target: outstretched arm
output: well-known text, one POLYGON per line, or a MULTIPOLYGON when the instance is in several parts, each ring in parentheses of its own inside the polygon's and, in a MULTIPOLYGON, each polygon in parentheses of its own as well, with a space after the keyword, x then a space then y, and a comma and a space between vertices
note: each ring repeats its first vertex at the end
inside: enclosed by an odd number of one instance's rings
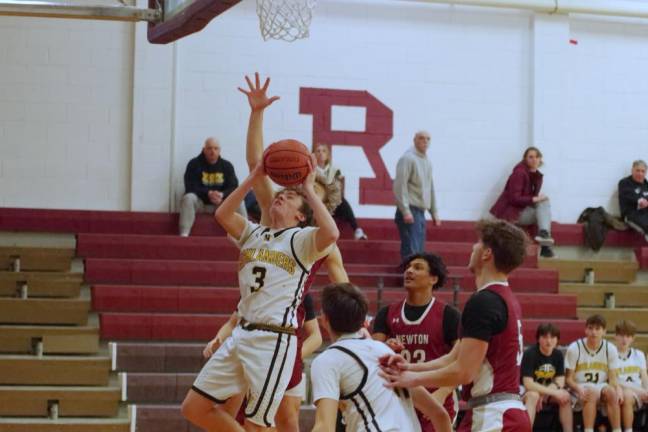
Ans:
MULTIPOLYGON (((264 110, 275 101, 279 99, 279 96, 267 97, 266 93, 270 83, 270 78, 267 78, 261 87, 260 82, 259 74, 255 73, 255 81, 253 84, 249 77, 245 77, 249 90, 246 90, 239 87, 239 91, 246 95, 251 109, 248 127, 246 147, 246 158, 248 166, 251 171, 261 162, 264 150, 263 137, 263 118, 264 110)), ((269 209, 273 196, 273 189, 270 181, 267 177, 254 186, 253 190, 261 211, 261 224, 265 225, 269 225, 269 209)))
POLYGON ((215 217, 217 221, 225 230, 229 235, 238 240, 241 236, 246 226, 246 220, 236 212, 248 191, 265 175, 262 164, 258 164, 246 179, 225 199, 217 209, 215 213, 215 217))

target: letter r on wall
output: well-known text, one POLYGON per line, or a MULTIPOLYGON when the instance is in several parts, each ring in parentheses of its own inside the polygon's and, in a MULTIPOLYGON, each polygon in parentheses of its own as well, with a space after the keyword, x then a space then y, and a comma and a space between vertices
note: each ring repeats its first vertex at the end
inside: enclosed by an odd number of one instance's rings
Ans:
POLYGON ((393 205, 392 180, 379 151, 393 136, 393 111, 367 91, 312 88, 300 88, 300 114, 309 114, 313 116, 313 147, 318 144, 358 146, 362 147, 374 173, 375 178, 360 178, 360 204, 393 205), (364 132, 346 131, 332 131, 332 106, 366 107, 366 127, 364 132))

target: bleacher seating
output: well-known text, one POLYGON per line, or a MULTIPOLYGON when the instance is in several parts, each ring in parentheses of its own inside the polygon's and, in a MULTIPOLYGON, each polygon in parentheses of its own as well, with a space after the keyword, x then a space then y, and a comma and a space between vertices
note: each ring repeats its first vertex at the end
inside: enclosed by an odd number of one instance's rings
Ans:
MULTIPOLYGON (((121 374, 126 402, 137 405, 137 431, 195 431, 179 416, 179 404, 203 362, 201 352, 205 342, 210 339, 235 307, 238 297, 236 270, 237 251, 210 216, 199 215, 190 238, 177 237, 177 215, 156 213, 0 209, 0 230, 77 233, 75 256, 85 259, 83 280, 90 288, 91 297, 83 303, 79 297, 80 276, 75 274, 52 272, 49 279, 43 281, 41 272, 23 271, 19 278, 11 272, 0 273, 0 311, 10 310, 18 285, 27 282, 31 294, 43 312, 36 320, 55 320, 58 312, 64 309, 78 312, 66 315, 70 328, 60 324, 44 327, 36 337, 42 339, 44 352, 51 355, 63 353, 75 346, 74 355, 97 353, 97 334, 105 342, 112 342, 113 360, 101 365, 121 374), (99 315, 99 328, 87 325, 81 316, 89 307, 99 315)), ((511 284, 522 306, 524 337, 527 343, 534 342, 536 324, 549 319, 561 327, 563 345, 583 335, 583 316, 595 311, 607 314, 613 323, 616 311, 603 309, 605 293, 614 292, 619 308, 636 304, 648 305, 648 295, 630 285, 639 269, 638 264, 617 261, 537 260, 537 247, 531 246, 523 266, 511 275, 511 284), (595 285, 583 284, 585 269, 594 268, 597 280, 595 285)), ((403 298, 402 277, 398 268, 398 234, 391 220, 360 220, 370 241, 353 241, 348 228, 342 228, 342 239, 339 243, 350 279, 366 291, 373 315, 380 306, 403 298)), ((436 295, 449 303, 456 297, 460 308, 474 290, 474 279, 466 267, 475 238, 474 223, 446 221, 441 227, 428 226, 428 249, 440 254, 448 265, 451 278, 436 295)), ((6 341, 28 357, 37 327, 33 323, 15 322, 1 325, 0 341, 6 341)), ((554 236, 559 247, 583 245, 582 228, 577 225, 554 224, 554 236)), ((631 232, 609 232, 606 246, 635 248, 639 259, 644 240, 631 232)), ((322 269, 315 281, 314 294, 327 282, 326 269, 322 269)), ((97 399, 109 399, 116 391, 103 380, 106 395, 97 393, 97 399)), ((87 396, 79 392, 68 395, 68 400, 87 396)), ((16 312, 13 319, 20 320, 21 314, 16 312)), ((24 406, 24 413, 33 408, 24 406)), ((640 334, 639 341, 648 340, 640 334)))

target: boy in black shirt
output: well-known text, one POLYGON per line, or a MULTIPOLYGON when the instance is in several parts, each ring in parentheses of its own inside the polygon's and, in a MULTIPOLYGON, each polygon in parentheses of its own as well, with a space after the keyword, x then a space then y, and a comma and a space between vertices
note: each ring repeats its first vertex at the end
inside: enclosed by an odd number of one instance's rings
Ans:
POLYGON ((532 425, 535 419, 536 412, 540 410, 545 403, 559 404, 559 415, 563 432, 573 432, 573 421, 570 394, 564 389, 565 385, 564 356, 556 348, 560 335, 559 329, 551 323, 543 323, 538 326, 536 334, 537 344, 526 349, 523 355, 521 367, 521 383, 524 388, 524 400, 532 425))

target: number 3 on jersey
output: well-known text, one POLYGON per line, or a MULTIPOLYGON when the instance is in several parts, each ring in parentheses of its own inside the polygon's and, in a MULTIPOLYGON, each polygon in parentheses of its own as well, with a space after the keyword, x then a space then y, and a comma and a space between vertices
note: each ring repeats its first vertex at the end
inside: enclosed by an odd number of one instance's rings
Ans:
POLYGON ((266 274, 266 268, 258 266, 254 266, 252 270, 253 275, 256 277, 254 281, 255 285, 250 287, 251 293, 254 293, 261 289, 264 285, 264 281, 266 274))

